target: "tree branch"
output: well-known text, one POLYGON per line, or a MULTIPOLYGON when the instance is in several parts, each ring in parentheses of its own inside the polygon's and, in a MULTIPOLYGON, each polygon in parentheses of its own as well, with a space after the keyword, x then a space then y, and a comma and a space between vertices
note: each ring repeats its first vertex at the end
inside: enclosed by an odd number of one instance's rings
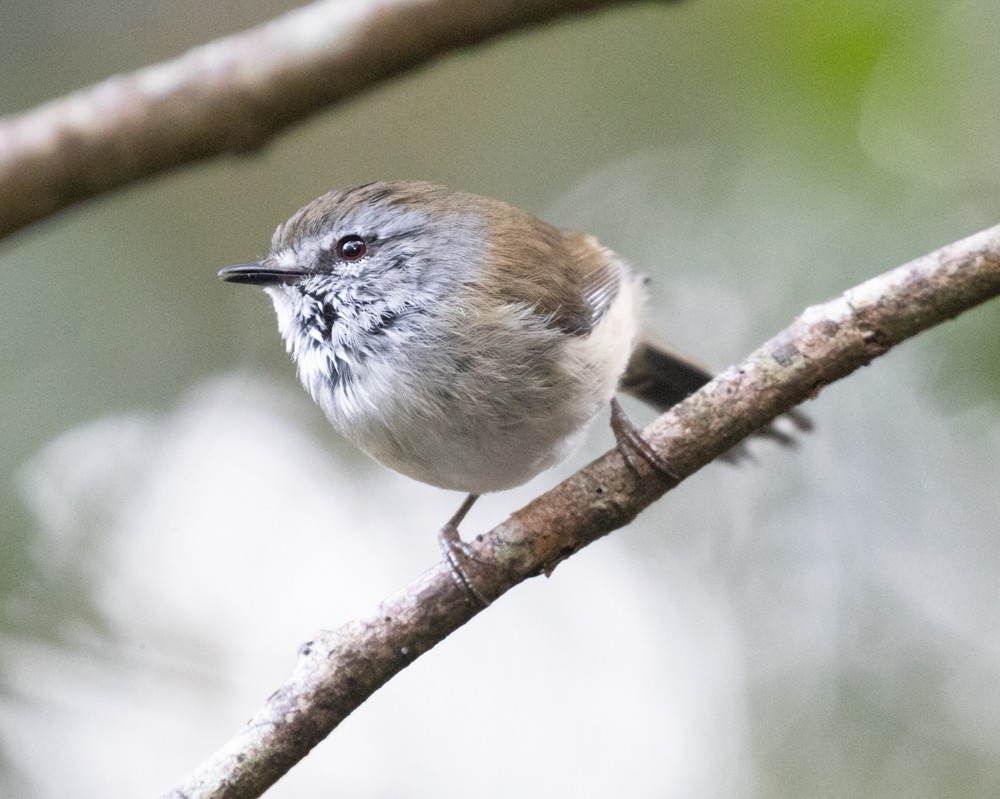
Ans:
MULTIPOLYGON (((1000 226, 995 226, 866 282, 829 301, 807 309, 785 330, 648 426, 643 433, 681 479, 686 478, 751 433, 902 341, 1000 294, 1000 226)), ((168 799, 246 799, 259 796, 381 685, 479 612, 453 582, 442 562, 384 601, 373 614, 334 631, 324 631, 302 647, 292 674, 241 731, 164 797, 168 799)), ((564 558, 629 521, 673 486, 658 473, 635 473, 613 449, 516 513, 472 544, 479 564, 470 577, 480 595, 495 598, 529 577, 550 573, 564 558)))
POLYGON ((17 116, 0 120, 0 238, 73 204, 130 183, 212 155, 243 152, 262 146, 281 130, 338 101, 440 55, 521 28, 625 1, 611 0, 354 0, 350 3, 320 0, 242 33, 202 45, 173 60, 111 78, 17 116))

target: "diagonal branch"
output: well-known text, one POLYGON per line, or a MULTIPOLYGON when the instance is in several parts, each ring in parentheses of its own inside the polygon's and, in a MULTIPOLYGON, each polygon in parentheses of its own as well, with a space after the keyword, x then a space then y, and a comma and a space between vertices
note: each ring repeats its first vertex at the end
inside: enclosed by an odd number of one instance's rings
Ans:
MULTIPOLYGON (((643 433, 681 479, 688 477, 749 434, 906 339, 1000 294, 1000 226, 995 226, 872 279, 823 304, 806 309, 786 329, 651 424, 643 433)), ((292 674, 240 732, 166 795, 163 799, 246 799, 259 796, 386 681, 479 612, 453 582, 442 562, 385 600, 372 614, 333 631, 324 631, 302 647, 292 674)), ((673 486, 657 473, 637 474, 613 449, 519 511, 472 544, 479 566, 470 577, 479 595, 496 598, 529 577, 550 573, 564 558, 626 523, 673 486)))
POLYGON ((135 181, 213 155, 243 152, 262 146, 283 129, 336 102, 441 55, 522 28, 625 1, 619 0, 412 0, 319 0, 247 31, 200 46, 175 59, 109 79, 0 122, 0 238, 71 205, 135 181))

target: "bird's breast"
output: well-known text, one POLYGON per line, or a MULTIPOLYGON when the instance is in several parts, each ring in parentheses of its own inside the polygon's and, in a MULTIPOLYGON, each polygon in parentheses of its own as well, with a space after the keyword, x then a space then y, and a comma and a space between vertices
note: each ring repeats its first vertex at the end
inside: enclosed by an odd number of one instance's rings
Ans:
POLYGON ((328 340, 302 328, 288 348, 295 358, 301 381, 333 425, 364 452, 403 474, 440 487, 478 494, 518 486, 566 457, 577 444, 591 419, 611 398, 634 341, 634 310, 617 302, 590 336, 571 335, 547 326, 528 312, 429 317, 396 316, 377 333, 337 318, 328 340))

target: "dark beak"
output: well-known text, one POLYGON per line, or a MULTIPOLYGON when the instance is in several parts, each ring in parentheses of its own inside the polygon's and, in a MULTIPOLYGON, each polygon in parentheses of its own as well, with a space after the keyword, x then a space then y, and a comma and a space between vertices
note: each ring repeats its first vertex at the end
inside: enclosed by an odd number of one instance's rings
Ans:
POLYGON ((294 283, 308 273, 302 270, 277 268, 259 261, 225 267, 219 271, 218 276, 228 282, 265 286, 294 283))

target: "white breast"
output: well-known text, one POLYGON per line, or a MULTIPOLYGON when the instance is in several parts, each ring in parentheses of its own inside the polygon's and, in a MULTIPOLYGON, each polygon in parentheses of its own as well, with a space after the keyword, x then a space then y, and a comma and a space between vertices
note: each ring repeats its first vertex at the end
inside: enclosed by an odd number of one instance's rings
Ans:
MULTIPOLYGON (((429 333, 394 350, 394 354, 367 360, 351 381, 329 382, 324 359, 317 354, 299 362, 302 381, 336 428, 370 456, 406 475, 439 487, 479 494, 518 486, 567 457, 576 448, 593 417, 609 403, 636 340, 641 288, 637 279, 626 283, 596 328, 588 336, 574 336, 546 327, 528 313, 507 316, 507 330, 493 320, 470 333, 467 318, 461 335, 442 340, 429 333), (507 346, 510 341, 518 342, 518 348, 507 346)), ((450 325, 439 321, 438 332, 450 325)))

